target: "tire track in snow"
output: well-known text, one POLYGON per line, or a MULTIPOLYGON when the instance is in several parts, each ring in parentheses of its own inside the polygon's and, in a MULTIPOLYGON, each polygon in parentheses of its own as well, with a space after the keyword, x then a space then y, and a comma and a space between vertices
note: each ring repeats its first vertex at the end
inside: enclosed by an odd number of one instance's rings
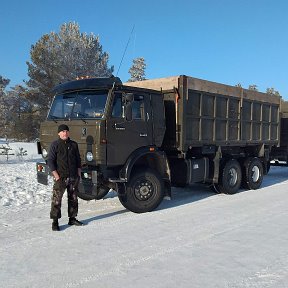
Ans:
POLYGON ((288 272, 288 254, 284 254, 286 255, 281 255, 281 258, 279 258, 271 264, 243 280, 239 283, 228 283, 224 288, 275 288, 273 287, 282 288, 287 288, 288 272))
MULTIPOLYGON (((126 273, 125 271, 130 268, 151 261, 160 257, 164 257, 170 254, 173 254, 180 250, 190 248, 194 248, 200 244, 213 242, 218 237, 224 234, 237 230, 242 227, 247 227, 247 223, 248 224, 256 225, 255 217, 253 222, 251 224, 251 218, 245 220, 240 223, 236 224, 234 220, 226 224, 227 229, 222 229, 221 231, 212 233, 204 233, 206 236, 191 240, 187 242, 187 239, 183 239, 178 237, 178 241, 184 242, 174 246, 160 249, 160 251, 135 259, 128 260, 123 262, 116 265, 110 270, 106 272, 94 273, 81 279, 73 281, 66 283, 65 288, 77 287, 81 287, 85 284, 99 280, 103 278, 115 275, 126 273)), ((250 287, 254 288, 253 286, 249 286, 248 282, 247 286, 228 286, 225 288, 246 288, 250 287)), ((263 217, 261 214, 258 220, 263 221, 263 217)), ((281 213, 274 216, 277 217, 282 217, 281 213)), ((288 273, 285 268, 281 269, 287 274, 288 273)), ((265 216, 271 220, 271 215, 265 216)), ((259 286, 259 288, 265 288, 265 286, 259 286)), ((253 278, 250 282, 253 283, 253 278)))

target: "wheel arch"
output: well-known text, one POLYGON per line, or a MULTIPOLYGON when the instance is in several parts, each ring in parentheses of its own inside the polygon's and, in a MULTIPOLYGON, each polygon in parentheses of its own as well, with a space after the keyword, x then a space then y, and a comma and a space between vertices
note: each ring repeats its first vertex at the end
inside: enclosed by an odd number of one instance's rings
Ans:
POLYGON ((166 181, 170 182, 171 178, 168 160, 165 153, 161 151, 154 147, 143 147, 136 150, 130 155, 125 164, 122 168, 120 172, 120 178, 128 180, 131 176, 131 174, 142 167, 149 168, 157 171, 161 176, 166 183, 166 181))

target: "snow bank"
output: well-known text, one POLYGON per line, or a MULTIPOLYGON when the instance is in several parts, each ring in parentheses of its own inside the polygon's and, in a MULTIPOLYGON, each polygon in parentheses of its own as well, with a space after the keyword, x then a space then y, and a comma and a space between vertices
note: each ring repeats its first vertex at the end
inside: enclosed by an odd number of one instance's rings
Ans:
POLYGON ((48 187, 37 183, 36 165, 36 161, 42 160, 41 155, 37 155, 37 147, 36 143, 14 142, 7 143, 4 139, 0 139, 0 147, 10 147, 9 153, 14 155, 8 155, 8 162, 6 155, 0 155, 0 172, 1 176, 0 189, 0 206, 17 206, 26 204, 41 203, 46 201, 50 201, 51 195, 51 183, 48 187), (25 150, 27 155, 22 156, 18 155, 21 147, 24 153, 25 150))
MULTIPOLYGON (((13 150, 10 150, 13 155, 8 156, 8 162, 5 155, 0 155, 0 173, 1 177, 0 188, 0 206, 6 206, 13 207, 28 204, 37 204, 49 201, 51 200, 51 196, 53 181, 51 177, 47 186, 37 183, 36 161, 42 161, 42 156, 37 154, 37 147, 36 143, 11 142, 7 145, 13 150), (22 151, 27 151, 27 155, 22 157, 16 155, 21 147, 25 150, 22 151)), ((116 194, 111 190, 106 196, 105 198, 114 198, 116 194)), ((0 148, 3 145, 7 147, 6 141, 0 138, 0 148)), ((83 201, 80 198, 79 201, 83 201)))
POLYGON ((172 189, 173 201, 163 201, 158 209, 150 213, 136 214, 124 209, 117 197, 103 201, 80 201, 78 219, 86 224, 82 227, 67 226, 67 201, 63 201, 62 214, 60 221, 60 233, 51 231, 50 206, 51 187, 37 184, 35 164, 38 157, 34 143, 10 143, 11 147, 26 147, 28 154, 22 159, 0 159, 0 268, 0 287, 34 288, 60 288, 77 287, 86 288, 103 287, 116 288, 120 287, 133 288, 149 287, 154 288, 180 287, 187 288, 219 287, 224 288, 281 288, 287 287, 288 279, 287 184, 288 167, 272 167, 268 175, 264 177, 263 185, 259 190, 241 191, 233 195, 214 194, 206 187, 196 185, 192 187, 172 189))
MULTIPOLYGON (((8 155, 8 162, 6 155, 0 155, 0 165, 7 162, 12 163, 10 162, 27 161, 31 161, 35 160, 36 161, 42 159, 40 154, 39 156, 37 150, 37 146, 36 142, 32 143, 20 142, 7 141, 4 139, 0 139, 0 148, 3 147, 7 147, 12 149, 10 151, 9 149, 9 154, 14 154, 12 155, 8 155), (26 151, 27 152, 22 154, 28 154, 26 155, 20 156, 21 149, 23 153, 24 152, 26 151)), ((3 151, 4 150, 0 149, 0 154, 2 150, 3 151)))

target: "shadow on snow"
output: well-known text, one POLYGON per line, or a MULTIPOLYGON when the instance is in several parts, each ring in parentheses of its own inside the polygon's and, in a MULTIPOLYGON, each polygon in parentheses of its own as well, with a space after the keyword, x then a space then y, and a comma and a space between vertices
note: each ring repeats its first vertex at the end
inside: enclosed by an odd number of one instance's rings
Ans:
MULTIPOLYGON (((215 197, 219 196, 228 197, 233 197, 233 195, 218 194, 212 191, 208 184, 193 184, 195 185, 188 186, 184 188, 172 188, 172 200, 165 200, 165 198, 155 211, 166 210, 175 207, 180 206, 199 201, 209 197, 215 197)), ((283 182, 288 181, 288 167, 271 167, 270 172, 266 175, 264 177, 262 185, 259 189, 275 185, 283 182)), ((125 209, 109 213, 102 215, 98 215, 81 221, 86 225, 90 224, 89 223, 94 221, 111 217, 129 212, 129 210, 125 209)), ((236 194, 243 193, 249 193, 249 190, 240 189, 236 194)), ((66 230, 69 226, 67 225, 63 225, 60 230, 66 230)))

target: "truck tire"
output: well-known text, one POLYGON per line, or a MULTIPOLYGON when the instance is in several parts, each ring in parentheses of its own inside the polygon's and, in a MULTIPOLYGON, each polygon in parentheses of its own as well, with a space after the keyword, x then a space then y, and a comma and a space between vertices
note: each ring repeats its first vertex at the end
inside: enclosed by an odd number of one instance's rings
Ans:
POLYGON ((101 186, 98 186, 97 191, 98 189, 97 194, 96 200, 99 200, 105 197, 109 191, 111 189, 108 187, 103 185, 99 185, 101 186))
POLYGON ((241 167, 239 163, 236 159, 231 159, 226 162, 223 169, 220 173, 219 182, 216 186, 217 186, 217 190, 221 193, 230 194, 235 194, 239 189, 241 184, 242 178, 242 174, 241 167))
POLYGON ((129 210, 136 213, 142 213, 151 211, 157 208, 159 204, 160 204, 164 197, 164 183, 161 177, 157 171, 149 169, 142 171, 136 171, 126 185, 126 193, 123 195, 117 195, 122 205, 129 210))
POLYGON ((261 186, 263 179, 263 166, 261 161, 257 158, 254 158, 250 157, 252 158, 248 158, 244 161, 243 170, 243 179, 242 184, 243 188, 249 189, 253 189, 253 190, 257 189, 261 186))
POLYGON ((267 161, 263 162, 263 174, 266 175, 269 173, 270 169, 271 166, 270 161, 267 161))
MULTIPOLYGON (((89 201, 92 200, 99 200, 105 197, 109 191, 110 189, 109 187, 102 185, 101 185, 97 187, 97 195, 92 194, 92 192, 91 190, 91 194, 83 193, 82 191, 78 191, 77 195, 79 195, 77 196, 83 200, 89 201)), ((92 189, 93 185, 91 188, 92 189)))

